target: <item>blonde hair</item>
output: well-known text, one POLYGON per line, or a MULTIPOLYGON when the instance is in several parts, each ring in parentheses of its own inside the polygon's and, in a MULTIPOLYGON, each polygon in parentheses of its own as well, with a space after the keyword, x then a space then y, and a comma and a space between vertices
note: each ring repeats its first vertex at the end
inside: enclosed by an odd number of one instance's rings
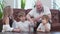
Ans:
POLYGON ((25 12, 19 12, 21 13, 18 13, 17 17, 18 15, 18 17, 25 16, 25 12))
POLYGON ((25 12, 21 11, 22 12, 18 12, 17 15, 16 13, 14 18, 16 21, 20 21, 20 19, 18 18, 25 16, 25 12))

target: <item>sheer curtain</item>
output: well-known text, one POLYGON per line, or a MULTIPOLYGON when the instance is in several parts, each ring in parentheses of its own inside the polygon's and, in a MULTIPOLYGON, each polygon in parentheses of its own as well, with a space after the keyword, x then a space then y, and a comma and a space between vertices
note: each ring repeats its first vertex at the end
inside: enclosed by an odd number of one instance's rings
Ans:
POLYGON ((53 9, 59 9, 60 11, 60 0, 53 0, 53 9))
POLYGON ((25 9, 33 9, 35 4, 36 0, 26 0, 25 9))
POLYGON ((17 8, 21 9, 21 0, 14 0, 14 8, 17 8))
MULTIPOLYGON (((25 4, 25 8, 23 9, 30 9, 34 8, 35 2, 37 0, 26 0, 25 4)), ((14 0, 14 8, 18 8, 21 9, 21 0, 14 0)))
POLYGON ((3 10, 3 1, 5 0, 0 0, 0 12, 4 11, 3 10))

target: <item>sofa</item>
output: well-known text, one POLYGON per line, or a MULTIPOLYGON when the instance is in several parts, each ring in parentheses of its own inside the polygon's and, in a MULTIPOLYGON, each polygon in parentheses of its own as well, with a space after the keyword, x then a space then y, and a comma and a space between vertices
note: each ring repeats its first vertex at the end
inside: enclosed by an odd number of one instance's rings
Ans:
MULTIPOLYGON (((50 9, 52 17, 51 21, 52 19, 51 27, 52 25, 51 30, 52 31, 60 31, 60 20, 59 22, 60 18, 59 14, 60 16, 60 11, 56 9, 50 9)), ((27 14, 32 10, 30 9, 26 10, 20 9, 13 9, 14 11, 14 15, 18 12, 23 11, 27 14)))
MULTIPOLYGON (((52 25, 51 30, 52 31, 60 31, 60 11, 55 9, 50 9, 52 16, 52 20, 51 27, 52 25)), ((13 12, 13 17, 17 18, 16 17, 16 14, 21 11, 23 11, 27 14, 32 10, 30 9, 26 10, 20 9, 13 9, 14 13, 13 12)), ((2 29, 2 20, 0 20, 0 32, 2 29)))
POLYGON ((52 19, 52 24, 51 22, 52 26, 51 31, 60 31, 60 11, 55 9, 51 9, 52 19))

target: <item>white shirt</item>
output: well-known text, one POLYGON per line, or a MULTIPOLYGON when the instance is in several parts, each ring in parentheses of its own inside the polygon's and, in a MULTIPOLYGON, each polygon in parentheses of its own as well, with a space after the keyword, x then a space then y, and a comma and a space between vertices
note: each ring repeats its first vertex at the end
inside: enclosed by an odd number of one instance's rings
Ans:
POLYGON ((3 29, 2 32, 8 31, 12 31, 14 29, 12 28, 11 28, 9 24, 5 24, 7 25, 3 25, 3 29))
MULTIPOLYGON (((41 24, 40 22, 40 24, 37 29, 38 31, 39 29, 42 30, 44 33, 45 31, 45 27, 42 22, 41 24)), ((44 25, 47 25, 48 28, 51 29, 51 24, 50 23, 48 23, 44 25)))
POLYGON ((14 22, 13 23, 12 27, 14 28, 18 28, 22 31, 26 31, 24 32, 29 31, 29 26, 34 25, 28 21, 21 22, 23 21, 17 22, 16 21, 14 22))
POLYGON ((45 15, 51 14, 51 13, 48 7, 44 6, 42 7, 44 8, 43 12, 39 13, 37 12, 36 8, 33 9, 28 13, 29 15, 34 17, 35 18, 39 17, 38 16, 42 14, 45 15))

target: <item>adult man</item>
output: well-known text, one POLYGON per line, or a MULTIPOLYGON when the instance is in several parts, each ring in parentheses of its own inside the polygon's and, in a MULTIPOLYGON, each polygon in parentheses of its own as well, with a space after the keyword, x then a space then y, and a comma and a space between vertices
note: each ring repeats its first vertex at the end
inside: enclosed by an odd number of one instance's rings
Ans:
POLYGON ((48 7, 42 5, 42 3, 38 0, 36 3, 35 8, 30 11, 27 15, 27 19, 31 21, 32 22, 34 21, 30 18, 33 17, 34 17, 35 21, 39 22, 40 21, 42 16, 44 15, 48 15, 51 20, 51 13, 48 7))

